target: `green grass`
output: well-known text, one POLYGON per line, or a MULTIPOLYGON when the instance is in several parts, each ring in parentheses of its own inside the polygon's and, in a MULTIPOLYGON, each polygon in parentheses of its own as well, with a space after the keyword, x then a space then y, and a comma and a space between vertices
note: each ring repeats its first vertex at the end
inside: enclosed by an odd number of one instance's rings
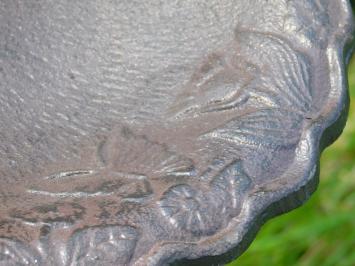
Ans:
POLYGON ((273 219, 263 226, 254 241, 246 252, 228 266, 257 266, 261 265, 272 266, 286 265, 313 266, 355 266, 355 260, 355 58, 353 58, 348 69, 351 100, 350 111, 347 124, 342 135, 334 144, 324 151, 321 160, 320 184, 317 190, 308 202, 303 206, 289 213, 273 219))

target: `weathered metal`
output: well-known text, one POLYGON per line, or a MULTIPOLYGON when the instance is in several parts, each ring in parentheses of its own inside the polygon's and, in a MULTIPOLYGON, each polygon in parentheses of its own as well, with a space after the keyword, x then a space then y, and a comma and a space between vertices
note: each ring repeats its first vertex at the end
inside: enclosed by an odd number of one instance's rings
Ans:
POLYGON ((0 4, 0 265, 163 265, 174 262, 211 264, 230 260, 243 252, 266 219, 301 205, 317 187, 319 153, 340 134, 345 122, 348 103, 345 64, 350 56, 353 33, 353 20, 348 0, 287 0, 259 1, 255 0, 169 1, 125 1, 3 0, 0 4))

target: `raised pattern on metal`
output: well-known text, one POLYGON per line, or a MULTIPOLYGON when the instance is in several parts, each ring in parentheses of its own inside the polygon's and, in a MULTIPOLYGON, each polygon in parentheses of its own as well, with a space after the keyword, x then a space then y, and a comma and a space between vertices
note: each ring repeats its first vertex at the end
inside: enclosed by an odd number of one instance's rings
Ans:
POLYGON ((206 264, 230 260, 242 252, 266 219, 296 207, 305 201, 316 188, 319 156, 322 149, 339 135, 344 124, 347 108, 346 76, 344 66, 351 52, 353 21, 349 3, 344 0, 279 0, 145 1, 72 1, 58 0, 34 1, 4 0, 0 5, 0 265, 164 265, 182 260, 184 265, 196 259, 206 264))

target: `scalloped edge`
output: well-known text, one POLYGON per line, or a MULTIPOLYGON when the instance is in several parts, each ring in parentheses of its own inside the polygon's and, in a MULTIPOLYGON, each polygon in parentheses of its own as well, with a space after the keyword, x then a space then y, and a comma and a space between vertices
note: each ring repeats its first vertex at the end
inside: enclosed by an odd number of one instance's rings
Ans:
POLYGON ((349 107, 349 96, 346 69, 355 45, 354 37, 355 31, 354 19, 350 2, 346 0, 340 0, 345 16, 338 29, 330 38, 326 53, 330 69, 329 73, 330 87, 329 97, 320 114, 303 133, 296 151, 296 155, 293 163, 279 180, 296 178, 296 183, 283 185, 275 191, 271 190, 267 192, 256 192, 248 197, 239 216, 233 219, 243 221, 238 223, 232 223, 220 233, 198 243, 164 243, 155 248, 145 256, 136 261, 135 265, 218 265, 232 261, 241 255, 249 246, 263 224, 269 219, 297 208, 306 202, 317 188, 319 177, 320 156, 323 150, 337 139, 341 134, 345 126, 349 107), (215 237, 215 242, 211 244, 215 237))

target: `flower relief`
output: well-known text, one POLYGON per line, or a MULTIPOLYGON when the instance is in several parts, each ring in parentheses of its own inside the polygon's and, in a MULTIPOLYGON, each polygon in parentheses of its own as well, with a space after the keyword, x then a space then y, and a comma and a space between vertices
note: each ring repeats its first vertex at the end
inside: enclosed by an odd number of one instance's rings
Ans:
POLYGON ((68 253, 70 253, 70 264, 68 265, 75 266, 106 265, 127 265, 130 261, 135 249, 136 243, 138 239, 139 235, 135 228, 128 226, 108 226, 104 227, 93 227, 75 232, 68 244, 68 253))
POLYGON ((248 175, 243 171, 242 164, 241 160, 237 160, 227 165, 223 171, 211 181, 211 185, 215 195, 223 195, 223 200, 226 210, 226 215, 233 217, 239 213, 242 206, 244 194, 252 187, 252 181, 248 175))
POLYGON ((244 172, 242 168, 241 162, 238 160, 232 162, 219 172, 217 172, 210 182, 205 182, 209 185, 203 188, 194 188, 186 184, 177 185, 170 188, 164 193, 161 199, 158 203, 162 214, 174 227, 185 230, 195 235, 209 235, 214 233, 228 222, 228 217, 233 217, 237 215, 241 209, 243 196, 252 185, 252 181, 244 172))
POLYGON ((196 236, 201 235, 210 235, 216 232, 220 228, 222 219, 219 219, 219 209, 220 211, 222 202, 211 195, 210 191, 205 191, 194 188, 186 184, 180 184, 172 187, 166 191, 161 199, 158 203, 162 215, 167 218, 170 224, 179 229, 181 229, 191 233, 196 236))

